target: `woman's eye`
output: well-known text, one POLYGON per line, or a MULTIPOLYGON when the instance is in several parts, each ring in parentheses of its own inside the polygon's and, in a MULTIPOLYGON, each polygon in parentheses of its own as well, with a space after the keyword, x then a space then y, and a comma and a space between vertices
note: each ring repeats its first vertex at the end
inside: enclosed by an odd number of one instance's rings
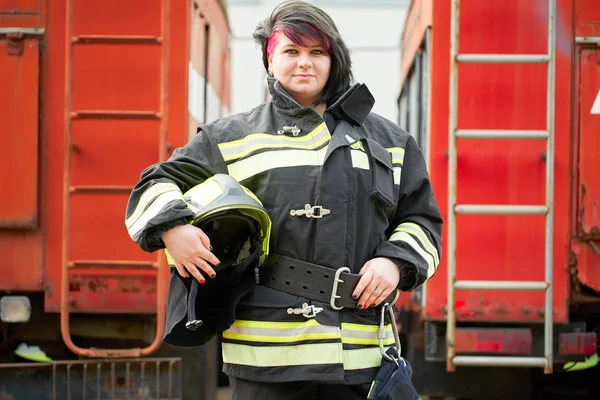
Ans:
POLYGON ((312 53, 314 54, 321 55, 325 53, 321 50, 313 50, 312 53))
POLYGON ((294 49, 289 49, 285 51, 287 54, 297 54, 297 51, 294 49))

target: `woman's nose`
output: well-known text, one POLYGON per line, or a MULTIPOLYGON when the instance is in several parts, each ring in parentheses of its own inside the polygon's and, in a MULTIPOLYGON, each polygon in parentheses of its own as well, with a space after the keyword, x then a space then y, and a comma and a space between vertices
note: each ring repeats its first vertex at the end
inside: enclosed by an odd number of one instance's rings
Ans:
POLYGON ((298 61, 298 66, 302 68, 309 68, 312 64, 312 62, 309 55, 301 55, 298 61))

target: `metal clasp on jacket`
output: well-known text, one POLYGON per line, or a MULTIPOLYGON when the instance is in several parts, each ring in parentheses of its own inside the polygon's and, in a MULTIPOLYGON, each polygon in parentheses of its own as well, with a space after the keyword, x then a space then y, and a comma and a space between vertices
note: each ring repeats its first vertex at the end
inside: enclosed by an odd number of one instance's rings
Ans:
POLYGON ((277 134, 281 135, 282 134, 291 134, 295 137, 297 137, 301 131, 301 129, 296 126, 290 127, 292 126, 284 126, 283 128, 277 131, 277 134))
POLYGON ((314 318, 319 312, 323 311, 323 308, 314 306, 315 305, 308 305, 307 303, 303 303, 301 308, 288 308, 287 311, 288 314, 302 315, 306 318, 314 318))
POLYGON ((308 218, 321 218, 325 215, 331 214, 331 210, 323 208, 322 206, 311 206, 310 204, 306 204, 304 209, 295 210, 291 210, 290 213, 291 216, 305 216, 308 218))

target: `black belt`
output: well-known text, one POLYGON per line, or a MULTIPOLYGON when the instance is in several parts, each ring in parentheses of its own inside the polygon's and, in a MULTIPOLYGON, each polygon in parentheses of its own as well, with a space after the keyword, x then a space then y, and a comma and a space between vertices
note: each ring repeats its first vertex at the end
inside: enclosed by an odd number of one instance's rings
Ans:
MULTIPOLYGON (((362 275, 352 274, 348 267, 342 267, 337 270, 280 255, 270 254, 264 266, 259 269, 260 283, 264 286, 289 293, 295 295, 330 304, 332 308, 339 310, 345 307, 350 308, 357 308, 358 300, 352 299, 352 294, 362 275)), ((383 303, 393 303, 397 292, 393 291, 383 303)))

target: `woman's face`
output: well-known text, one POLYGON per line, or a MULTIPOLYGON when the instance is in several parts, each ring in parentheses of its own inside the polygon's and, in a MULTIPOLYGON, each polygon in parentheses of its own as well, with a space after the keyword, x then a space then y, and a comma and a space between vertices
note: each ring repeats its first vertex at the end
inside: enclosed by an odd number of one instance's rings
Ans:
POLYGON ((311 38, 304 38, 305 47, 295 44, 283 32, 278 32, 274 38, 276 45, 268 57, 271 72, 289 94, 302 106, 311 107, 319 100, 329 77, 331 64, 330 56, 324 50, 320 42, 311 38))

